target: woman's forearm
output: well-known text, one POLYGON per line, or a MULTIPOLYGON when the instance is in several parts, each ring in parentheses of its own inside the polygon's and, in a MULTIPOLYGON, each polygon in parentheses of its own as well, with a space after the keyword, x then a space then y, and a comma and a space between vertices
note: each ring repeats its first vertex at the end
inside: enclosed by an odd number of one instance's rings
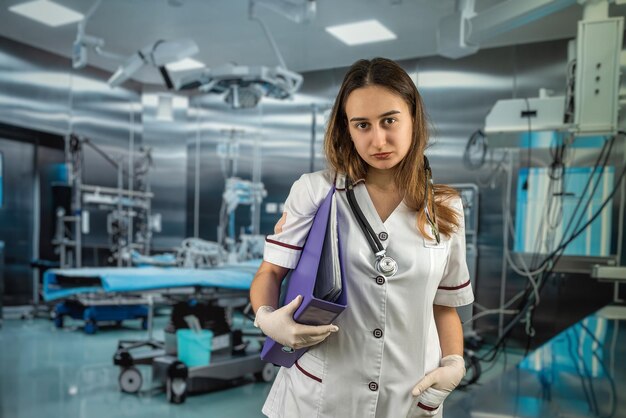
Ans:
POLYGON ((462 326, 456 308, 439 305, 434 305, 433 308, 434 317, 439 337, 440 346, 441 348, 443 357, 453 354, 463 355, 463 335, 462 326))
POLYGON ((250 300, 255 313, 260 306, 269 305, 277 309, 281 283, 289 269, 283 268, 263 261, 252 282, 250 289, 250 300))

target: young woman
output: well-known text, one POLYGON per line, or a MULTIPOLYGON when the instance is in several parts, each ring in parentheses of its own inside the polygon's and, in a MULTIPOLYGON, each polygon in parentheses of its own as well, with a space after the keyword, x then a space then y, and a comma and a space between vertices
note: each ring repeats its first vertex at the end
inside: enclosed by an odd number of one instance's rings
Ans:
POLYGON ((257 324, 265 334, 281 344, 294 348, 311 347, 291 369, 281 368, 263 408, 263 413, 270 417, 386 417, 441 416, 443 401, 465 375, 462 329, 455 307, 471 303, 473 299, 466 262, 463 210, 458 193, 446 186, 433 184, 424 151, 428 141, 427 123, 421 98, 409 75, 393 61, 377 58, 357 61, 347 72, 333 107, 325 138, 325 150, 330 170, 303 175, 295 182, 286 201, 284 214, 266 243, 264 260, 253 281, 250 294, 257 324), (295 267, 317 209, 333 184, 336 188, 337 216, 345 274, 348 306, 333 325, 310 326, 294 323, 293 314, 301 302, 301 296, 277 309, 280 285, 287 272, 295 267), (357 204, 374 233, 374 240, 386 250, 385 259, 367 239, 353 208, 357 204))

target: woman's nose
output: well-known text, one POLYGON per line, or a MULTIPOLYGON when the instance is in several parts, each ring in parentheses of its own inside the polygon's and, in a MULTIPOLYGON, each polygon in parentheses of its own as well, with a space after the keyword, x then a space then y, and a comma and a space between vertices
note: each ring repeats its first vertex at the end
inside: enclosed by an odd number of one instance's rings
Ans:
POLYGON ((386 133, 383 129, 379 128, 376 128, 372 130, 372 145, 377 148, 382 148, 387 142, 386 133))

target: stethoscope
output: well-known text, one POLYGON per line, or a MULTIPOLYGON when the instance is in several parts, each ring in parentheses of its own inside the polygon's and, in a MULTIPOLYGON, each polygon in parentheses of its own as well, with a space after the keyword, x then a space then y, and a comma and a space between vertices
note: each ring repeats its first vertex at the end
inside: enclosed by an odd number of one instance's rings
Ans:
MULTIPOLYGON (((397 273, 398 269, 397 261, 392 257, 387 255, 386 251, 377 235, 367 220, 359 206, 354 191, 354 185, 350 179, 346 177, 346 193, 348 202, 357 220, 357 222, 364 233, 370 247, 376 258, 374 265, 375 269, 381 274, 386 277, 392 277, 397 273)), ((427 205, 428 197, 428 185, 433 186, 432 176, 432 172, 427 158, 424 155, 424 164, 427 175, 426 188, 426 204, 424 205, 426 217, 430 225, 438 245, 440 242, 440 235, 437 226, 435 217, 431 215, 427 205)))

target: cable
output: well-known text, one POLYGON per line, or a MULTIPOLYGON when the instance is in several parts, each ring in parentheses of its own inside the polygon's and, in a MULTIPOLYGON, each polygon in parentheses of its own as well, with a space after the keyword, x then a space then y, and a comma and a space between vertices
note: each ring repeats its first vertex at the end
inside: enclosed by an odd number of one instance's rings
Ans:
MULTIPOLYGON (((511 257, 511 252, 505 247, 505 256, 507 256, 511 266, 514 271, 518 274, 525 276, 529 275, 534 276, 539 274, 544 271, 547 267, 545 266, 541 268, 531 271, 521 256, 518 254, 519 261, 522 265, 521 268, 516 265, 514 261, 511 257), (521 271, 522 268, 525 271, 521 271)), ((510 221, 512 217, 509 206, 505 204, 506 199, 503 198, 503 210, 506 217, 505 223, 508 224, 509 233, 512 238, 515 239, 516 235, 514 227, 512 222, 510 221)))
MULTIPOLYGON (((523 259, 519 256, 519 261, 521 262, 523 270, 519 269, 513 261, 511 257, 511 253, 508 248, 504 248, 505 259, 513 270, 518 274, 527 278, 535 290, 536 298, 539 298, 538 287, 533 276, 537 275, 543 271, 543 269, 531 272, 523 259)), ((503 195, 502 204, 502 209, 504 216, 505 230, 506 228, 513 238, 515 238, 515 233, 511 218, 510 208, 507 197, 503 195)))
MULTIPOLYGON (((612 200, 620 185, 626 173, 626 165, 616 181, 613 189, 596 213, 579 229, 575 231, 569 239, 565 239, 566 233, 563 234, 560 245, 545 258, 537 270, 544 269, 537 283, 537 288, 539 292, 541 291, 563 253, 565 248, 589 226, 602 212, 608 203, 612 200)), ((490 362, 495 360, 504 347, 506 338, 515 325, 520 322, 525 318, 528 322, 528 326, 532 320, 532 314, 537 304, 537 299, 538 293, 535 293, 533 286, 529 283, 526 290, 519 293, 508 304, 520 297, 524 296, 523 301, 519 305, 518 313, 507 325, 501 336, 496 342, 493 347, 481 356, 479 360, 490 362)), ((594 167, 593 173, 595 173, 597 167, 600 163, 607 145, 605 143, 594 167)), ((582 203, 582 198, 591 183, 593 174, 588 181, 578 206, 582 203)), ((607 153, 603 162, 605 166, 609 153, 607 153)), ((625 132, 619 130, 619 135, 626 136, 625 132)), ((530 339, 528 339, 526 344, 530 344, 530 339)))
MULTIPOLYGON (((600 164, 600 160, 604 158, 605 162, 608 157, 608 154, 606 154, 606 159, 604 153, 606 149, 607 143, 606 141, 592 170, 592 174, 589 178, 581 195, 581 198, 578 203, 566 228, 562 234, 562 238, 559 247, 547 256, 537 268, 537 270, 541 269, 548 266, 548 262, 552 260, 557 254, 557 253, 574 239, 570 239, 565 245, 564 242, 565 238, 574 219, 583 200, 583 198, 586 194, 590 184, 593 180, 593 173, 595 173, 599 164, 600 164)), ((610 197, 614 194, 617 189, 616 187, 610 197)), ((590 202, 588 199, 587 207, 590 202)), ((575 238, 580 234, 576 234, 575 238)))
MULTIPOLYGON (((598 174, 597 179, 590 194, 589 195, 587 203, 585 206, 588 208, 592 201, 598 187, 605 173, 608 161, 615 139, 615 137, 613 137, 610 142, 607 153, 605 155, 602 163, 602 167, 598 174)), ((581 212, 574 230, 577 230, 581 223, 583 218, 584 212, 581 212)), ((595 175, 595 171, 591 173, 590 177, 593 177, 595 175)))
POLYGON ((485 316, 498 313, 509 314, 515 314, 519 312, 518 310, 495 309, 490 309, 476 314, 462 324, 464 325, 468 324, 484 316, 485 316))
POLYGON ((564 124, 571 124, 574 120, 575 94, 574 93, 575 86, 576 58, 568 63, 566 74, 566 87, 564 120, 564 124))
MULTIPOLYGON (((618 189, 621 182, 626 172, 626 167, 624 167, 612 191, 599 209, 589 221, 578 231, 556 250, 546 259, 546 263, 552 259, 551 267, 543 274, 539 290, 543 289, 547 276, 552 273, 552 270, 562 255, 558 253, 586 229, 601 213, 604 208, 612 199, 618 189)), ((493 348, 483 355, 480 359, 484 361, 493 361, 508 334, 516 324, 522 320, 528 310, 534 305, 531 298, 529 296, 521 305, 520 311, 511 321, 507 326, 493 348)))
POLYGON ((587 387, 587 383, 579 367, 578 361, 578 357, 574 354, 573 347, 572 338, 568 329, 565 334, 567 338, 567 346, 570 357, 574 367, 580 379, 580 382, 588 405, 591 411, 594 411, 594 405, 588 390, 587 387))
MULTIPOLYGON (((502 178, 498 175, 501 170, 506 171, 506 168, 502 168, 504 162, 509 154, 508 151, 502 152, 502 157, 495 167, 485 176, 486 180, 482 180, 477 173, 476 181, 480 187, 485 187, 494 188, 495 184, 495 180, 502 178)), ((491 159, 491 164, 493 164, 493 153, 491 159)))
MULTIPOLYGON (((538 289, 541 289, 545 283, 545 276, 552 273, 552 270, 562 255, 562 252, 557 254, 560 250, 564 249, 568 244, 585 230, 587 226, 591 224, 601 213, 604 208, 612 199, 618 188, 626 172, 626 168, 625 166, 616 183, 614 188, 601 207, 587 223, 568 240, 556 250, 551 255, 554 259, 549 270, 545 273, 541 284, 538 289)), ((531 299, 529 298, 525 302, 519 313, 517 315, 507 326, 502 335, 492 350, 497 352, 508 334, 515 324, 521 321, 522 318, 531 307, 537 305, 531 305, 531 299)), ((480 359, 486 360, 490 352, 488 352, 480 359)))
MULTIPOLYGON (((612 402, 611 403, 610 411, 609 415, 605 416, 599 416, 599 410, 597 410, 597 413, 600 418, 607 418, 611 417, 615 414, 616 410, 616 402, 617 392, 614 379, 609 372, 603 360, 599 356, 596 350, 592 350, 592 355, 597 359, 601 366, 609 382, 613 396, 611 398, 612 402)), ((578 325, 582 327, 594 341, 599 347, 603 347, 603 343, 598 340, 598 339, 584 323, 582 320, 578 325)))
MULTIPOLYGON (((532 162, 531 156, 532 140, 531 133, 532 135, 531 118, 531 114, 529 102, 528 97, 524 98, 526 106, 526 113, 525 115, 527 119, 527 126, 528 152, 527 165, 530 173, 531 162, 532 162)), ((527 182, 523 188, 528 189, 528 183, 527 182)))
MULTIPOLYGON (((607 141, 605 141, 599 155, 595 162, 594 167, 588 180, 580 196, 580 199, 577 204, 571 216, 565 229, 562 234, 562 241, 566 235, 567 235, 572 224, 577 215, 578 209, 579 209, 584 197, 585 196, 590 185, 593 180, 593 176, 595 173, 601 161, 604 157, 605 152, 610 143, 607 141)), ((612 148, 612 141, 611 146, 612 148)), ((608 159, 608 153, 607 156, 608 159)), ((576 230, 576 228, 573 229, 576 230)))
POLYGON ((486 157, 488 146, 487 139, 483 131, 479 129, 472 133, 466 145, 463 156, 463 161, 466 167, 471 170, 478 170, 484 165, 486 157), (476 148, 480 148, 481 155, 477 161, 473 161, 471 155, 471 149, 476 148))
MULTIPOLYGON (((590 224, 594 222, 601 213, 606 206, 610 202, 617 191, 619 185, 623 179, 626 172, 626 166, 625 166, 617 180, 614 188, 607 198, 600 207, 598 211, 593 215, 591 219, 584 224, 581 228, 566 241, 557 248, 546 260, 546 263, 551 258, 558 252, 564 249, 570 243, 582 233, 590 224)), ((558 255, 557 262, 561 255, 558 255)), ((556 264, 554 261, 553 265, 556 264)))
MULTIPOLYGON (((589 225, 593 223, 602 212, 604 208, 612 199, 614 195, 619 188, 619 186, 623 178, 626 173, 626 167, 624 167, 621 174, 617 180, 613 190, 605 200, 598 211, 593 215, 591 219, 565 242, 558 247, 548 258, 548 259, 552 259, 551 266, 547 273, 547 274, 551 274, 554 267, 560 258, 562 256, 567 245, 580 235, 589 225)), ((544 281, 539 288, 543 287, 544 281)), ((536 306, 536 302, 532 304, 536 306)), ((532 307, 527 308, 532 310, 532 307)))

